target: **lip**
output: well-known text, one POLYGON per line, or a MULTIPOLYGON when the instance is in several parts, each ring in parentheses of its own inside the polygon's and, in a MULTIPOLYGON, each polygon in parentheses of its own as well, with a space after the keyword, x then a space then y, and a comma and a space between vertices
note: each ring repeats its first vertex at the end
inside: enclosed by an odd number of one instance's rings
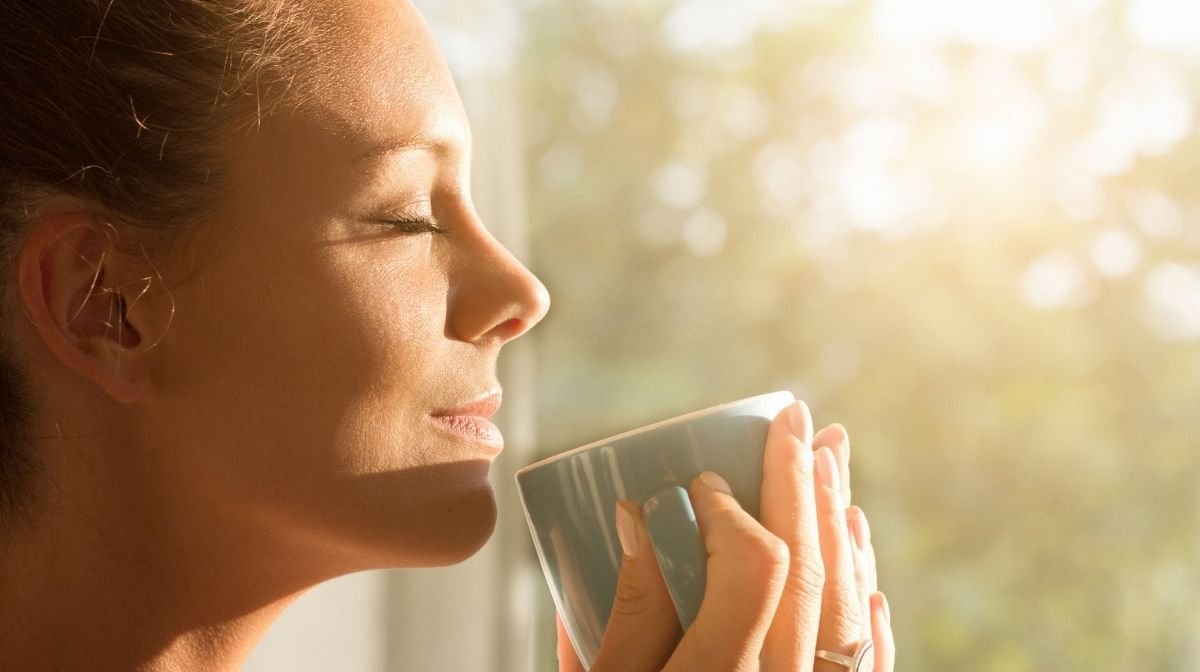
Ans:
POLYGON ((472 401, 450 409, 433 411, 430 415, 431 419, 438 427, 459 437, 487 447, 497 455, 503 448, 503 436, 499 429, 488 419, 499 410, 502 400, 501 391, 486 392, 472 401))
POLYGON ((486 419, 492 417, 499 409, 502 403, 502 392, 497 390, 483 393, 471 401, 455 408, 434 411, 430 414, 434 417, 477 417, 486 419))

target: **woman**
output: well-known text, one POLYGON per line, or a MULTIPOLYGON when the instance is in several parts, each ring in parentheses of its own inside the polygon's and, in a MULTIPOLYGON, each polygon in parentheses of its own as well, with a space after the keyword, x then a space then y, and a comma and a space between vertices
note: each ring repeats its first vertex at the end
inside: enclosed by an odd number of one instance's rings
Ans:
MULTIPOLYGON (((469 200, 469 134, 457 93, 425 24, 407 0, 7 0, 0 11, 7 34, 0 50, 6 93, 0 102, 0 553, 0 670, 235 670, 273 619, 305 590, 329 578, 371 568, 445 565, 468 557, 489 538, 496 514, 487 475, 502 440, 487 419, 501 403, 494 363, 502 346, 537 324, 549 306, 545 288, 485 231, 469 200)), ((812 439, 805 409, 797 407, 774 424, 767 455, 790 468, 764 483, 764 525, 748 517, 717 487, 693 486, 708 546, 713 579, 702 612, 728 615, 697 622, 680 643, 650 554, 636 552, 641 519, 634 519, 616 614, 597 669, 752 669, 846 670, 838 661, 874 633, 876 669, 891 670, 890 628, 874 582, 869 544, 852 545, 846 523, 866 540, 861 512, 846 509, 845 433, 833 426, 812 439)))

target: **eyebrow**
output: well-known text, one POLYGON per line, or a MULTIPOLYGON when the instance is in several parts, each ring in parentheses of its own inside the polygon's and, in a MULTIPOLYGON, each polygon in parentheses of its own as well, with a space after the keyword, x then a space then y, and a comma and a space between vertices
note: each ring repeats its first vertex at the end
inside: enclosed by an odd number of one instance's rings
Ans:
POLYGON ((417 150, 424 150, 429 152, 439 159, 456 156, 461 152, 460 143, 446 136, 419 133, 413 135, 387 140, 375 146, 355 159, 356 162, 364 162, 398 152, 417 150))

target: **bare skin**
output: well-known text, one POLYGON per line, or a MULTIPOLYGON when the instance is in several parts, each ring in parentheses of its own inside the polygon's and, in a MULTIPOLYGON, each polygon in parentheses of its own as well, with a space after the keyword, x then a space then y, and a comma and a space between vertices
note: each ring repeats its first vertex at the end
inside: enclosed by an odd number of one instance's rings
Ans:
MULTIPOLYGON (((446 565, 471 556, 492 533, 496 505, 487 477, 498 446, 448 429, 437 417, 499 391, 495 364, 502 346, 532 328, 549 309, 546 288, 488 234, 469 200, 470 135, 457 92, 426 25, 407 0, 335 0, 311 5, 313 24, 326 28, 318 58, 302 66, 311 96, 264 119, 253 133, 231 131, 224 140, 234 191, 181 253, 159 263, 112 245, 112 217, 96 204, 58 196, 39 204, 19 257, 14 342, 33 379, 40 466, 30 515, 0 525, 0 670, 235 670, 276 617, 305 590, 334 577, 371 568, 446 565)), ((853 555, 844 438, 835 427, 813 436, 807 409, 797 406, 773 424, 765 459, 775 466, 764 485, 763 522, 753 520, 718 485, 695 483, 691 492, 710 554, 711 582, 694 633, 679 642, 646 550, 627 558, 621 581, 639 581, 646 604, 620 605, 628 620, 614 624, 596 669, 771 670, 835 672, 827 663, 813 664, 814 646, 845 652, 871 632, 884 652, 879 672, 891 672, 890 633, 865 552, 853 555)))
POLYGON ((315 87, 305 106, 264 119, 256 133, 230 132, 226 139, 234 186, 221 211, 177 259, 162 265, 113 249, 108 215, 96 205, 62 197, 41 203, 20 256, 16 330, 17 361, 28 363, 36 393, 39 472, 32 515, 0 532, 0 670, 235 670, 274 618, 306 589, 339 575, 370 568, 441 565, 462 561, 486 541, 495 523, 495 503, 487 477, 496 449, 447 430, 430 417, 500 390, 495 373, 500 348, 539 322, 549 306, 545 288, 487 233, 469 198, 469 130, 453 83, 425 23, 407 2, 380 1, 319 4, 317 20, 336 22, 313 73, 337 79, 315 87), (422 233, 391 222, 433 217, 447 233, 422 233), (124 299, 126 319, 116 321, 116 294, 124 299))
MULTIPOLYGON (((638 507, 622 502, 637 528, 623 535, 625 552, 612 615, 592 672, 720 670, 727 672, 844 672, 844 666, 816 658, 817 649, 850 655, 864 639, 874 641, 873 660, 876 672, 892 672, 895 654, 887 603, 879 589, 874 555, 864 513, 850 504, 849 436, 841 425, 831 425, 814 434, 808 408, 799 402, 778 415, 770 427, 764 454, 764 475, 760 500, 761 520, 756 520, 741 509, 718 475, 706 472, 690 485, 689 493, 709 556, 706 594, 695 622, 682 637, 638 507)), ((561 672, 584 672, 560 622, 558 652, 561 672)))

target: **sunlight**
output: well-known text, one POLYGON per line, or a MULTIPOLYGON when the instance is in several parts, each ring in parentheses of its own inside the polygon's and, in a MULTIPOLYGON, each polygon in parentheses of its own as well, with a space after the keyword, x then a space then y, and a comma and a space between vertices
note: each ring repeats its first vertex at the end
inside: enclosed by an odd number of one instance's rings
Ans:
POLYGON ((708 208, 701 208, 688 217, 684 225, 683 232, 684 241, 694 256, 699 257, 710 257, 720 253, 725 246, 727 225, 725 219, 718 213, 708 208))
POLYGON ((1118 175, 1129 169, 1138 155, 1160 155, 1170 151, 1193 131, 1195 109, 1178 74, 1164 64, 1147 59, 1131 63, 1126 73, 1107 87, 1102 95, 1099 112, 1089 135, 1082 146, 1089 168, 1099 175, 1118 175))
POLYGON ((715 51, 730 49, 746 45, 760 29, 786 25, 797 17, 803 3, 796 3, 785 0, 744 0, 735 4, 721 0, 679 0, 666 18, 662 26, 663 36, 668 46, 679 52, 705 54, 715 51))
POLYGON ((704 199, 708 190, 708 173, 680 163, 672 162, 661 167, 654 176, 652 181, 655 195, 660 203, 678 209, 687 209, 697 207, 704 199))
POLYGON ((780 142, 772 142, 761 149, 754 160, 753 175, 765 209, 777 214, 784 214, 795 211, 803 201, 806 195, 804 187, 808 176, 798 152, 792 147, 780 142))
POLYGON ((1178 339, 1200 338, 1200 267, 1170 262, 1158 265, 1147 277, 1145 291, 1148 302, 1147 319, 1165 336, 1178 339))
POLYGON ((1072 256, 1060 251, 1053 251, 1047 253, 1030 264, 1021 276, 1020 283, 1023 296, 1027 304, 1036 309, 1043 310, 1052 310, 1077 307, 1088 302, 1092 293, 1082 265, 1072 256))
POLYGON ((1169 563, 1192 567, 1191 524, 1145 526, 1188 509, 1200 465, 1188 421, 1200 406, 1200 122, 1200 0, 585 0, 581 3, 522 0, 544 7, 530 36, 532 175, 529 203, 538 269, 561 298, 539 344, 565 366, 540 369, 548 394, 538 439, 560 447, 588 423, 675 399, 716 396, 711 380, 732 390, 790 385, 831 418, 847 412, 872 456, 861 464, 864 497, 891 498, 878 527, 891 530, 892 580, 907 587, 906 668, 927 671, 1039 669, 1049 641, 1060 669, 1095 670, 1123 659, 1148 672, 1196 665, 1198 583, 1183 585, 1169 563), (1145 554, 1098 553, 1114 534, 1134 535, 1145 554), (1053 609, 1029 611, 1012 582, 1049 597, 1053 609), (1095 597, 1117 585, 1120 594, 1107 609, 1095 609, 1095 597), (917 488, 918 506, 908 509, 904 483, 917 488), (1184 648, 1139 646, 1139 642, 1184 642, 1184 648), (695 361, 727 363, 719 376, 695 361), (612 49, 611 35, 638 49, 612 49), (928 516, 927 502, 951 503, 928 516), (730 343, 747 355, 731 363, 730 343), (597 393, 571 395, 582 383, 597 393))
POLYGON ((1019 50, 1039 48, 1052 42, 1059 32, 1053 4, 1042 0, 1008 0, 1004 3, 987 0, 876 0, 874 18, 876 29, 883 37, 923 42, 954 41, 977 45, 1019 50))
POLYGON ((1187 224, 1185 213, 1179 203, 1162 192, 1154 190, 1140 190, 1128 195, 1126 199, 1126 208, 1137 226, 1149 239, 1164 242, 1172 242, 1178 240, 1184 233, 1187 224))
POLYGON ((1192 55, 1200 55, 1200 3, 1176 0, 1134 0, 1128 4, 1126 18, 1128 27, 1132 36, 1144 44, 1174 50, 1192 55))
POLYGON ((828 149, 828 161, 814 161, 813 169, 817 177, 827 184, 838 213, 853 227, 876 231, 894 237, 906 235, 928 214, 933 188, 928 177, 915 168, 903 164, 911 142, 911 130, 906 123, 888 116, 859 119, 849 126, 838 143, 828 149))
POLYGON ((989 118, 971 119, 962 128, 963 144, 971 161, 979 172, 995 175, 1009 175, 1023 164, 1033 144, 1035 127, 1022 119, 998 115, 989 118))
POLYGON ((1144 251, 1141 241, 1127 230, 1115 228, 1099 233, 1092 242, 1090 251, 1094 265, 1101 274, 1114 278, 1128 275, 1137 270, 1143 261, 1144 251))

